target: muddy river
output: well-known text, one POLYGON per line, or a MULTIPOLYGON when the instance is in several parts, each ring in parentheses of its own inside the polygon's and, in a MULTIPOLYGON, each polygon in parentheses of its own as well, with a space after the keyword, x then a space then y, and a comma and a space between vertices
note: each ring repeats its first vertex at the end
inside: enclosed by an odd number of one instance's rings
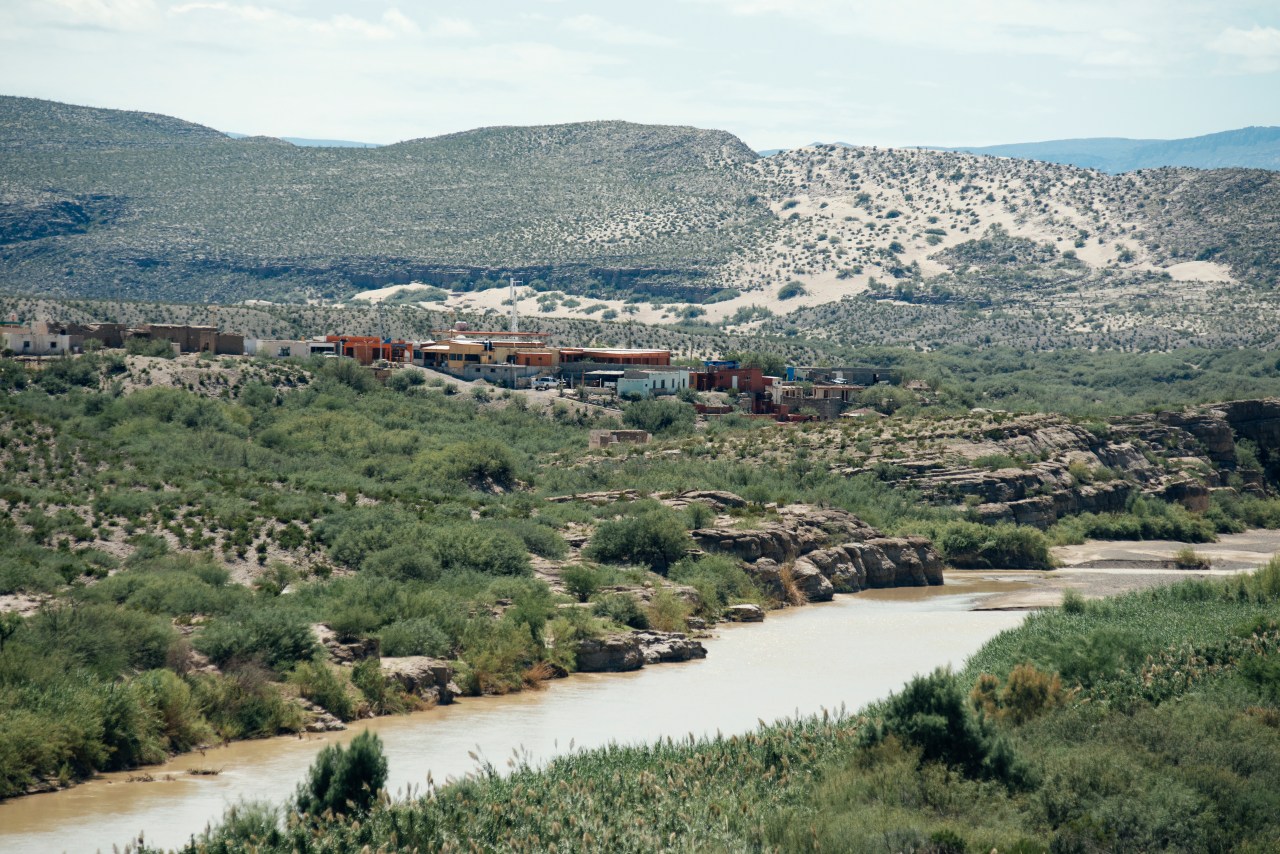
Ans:
POLYGON ((181 844, 239 799, 284 800, 302 777, 317 751, 327 743, 346 741, 367 727, 381 734, 389 760, 391 789, 401 793, 432 778, 438 782, 475 770, 474 753, 503 768, 516 751, 539 763, 566 751, 605 744, 652 741, 659 737, 740 733, 781 717, 847 708, 851 711, 900 687, 909 676, 946 664, 958 665, 994 634, 1019 624, 1025 613, 971 611, 975 597, 1025 582, 974 578, 940 588, 869 592, 819 605, 772 613, 763 624, 720 627, 707 644, 706 661, 652 666, 630 674, 582 674, 550 683, 544 690, 497 698, 467 698, 450 707, 362 722, 338 734, 242 742, 177 758, 166 765, 144 769, 153 782, 129 782, 129 773, 113 774, 64 791, 27 797, 0 804, 0 852, 109 851, 145 833, 148 841, 170 847, 181 844), (217 769, 218 775, 196 776, 189 769, 217 769))

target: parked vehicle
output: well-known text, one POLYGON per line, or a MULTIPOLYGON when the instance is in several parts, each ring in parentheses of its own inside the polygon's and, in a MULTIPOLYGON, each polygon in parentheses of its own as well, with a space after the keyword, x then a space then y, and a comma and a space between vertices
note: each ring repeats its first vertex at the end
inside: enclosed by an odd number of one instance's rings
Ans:
POLYGON ((561 381, 553 377, 537 377, 532 382, 532 386, 533 390, 551 390, 561 386, 561 381))

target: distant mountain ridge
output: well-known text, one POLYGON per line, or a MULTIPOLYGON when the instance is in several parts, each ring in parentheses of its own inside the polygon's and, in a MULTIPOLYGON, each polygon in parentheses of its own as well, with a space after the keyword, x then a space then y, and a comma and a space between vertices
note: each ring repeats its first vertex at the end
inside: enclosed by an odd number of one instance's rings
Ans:
MULTIPOLYGON (((376 148, 383 146, 380 144, 346 140, 320 139, 287 136, 279 138, 293 145, 301 147, 346 148, 376 148)), ((243 139, 255 137, 254 135, 231 132, 226 132, 227 136, 233 139, 243 139)))
POLYGON ((1187 167, 1203 169, 1234 168, 1252 168, 1280 170, 1280 127, 1247 127, 1189 138, 1168 140, 1150 139, 1100 138, 1069 139, 975 147, 936 148, 940 150, 1043 161, 1094 169, 1114 174, 1144 169, 1171 167, 1187 167))

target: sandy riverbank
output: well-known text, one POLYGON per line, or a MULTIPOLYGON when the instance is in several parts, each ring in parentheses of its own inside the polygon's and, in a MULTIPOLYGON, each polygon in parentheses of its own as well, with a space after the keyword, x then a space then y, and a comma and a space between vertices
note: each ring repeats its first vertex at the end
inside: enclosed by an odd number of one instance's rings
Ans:
POLYGON ((1051 571, 996 570, 954 571, 947 573, 946 586, 965 585, 973 588, 973 592, 986 594, 975 603, 975 610, 1027 610, 1060 605, 1066 589, 1075 590, 1087 599, 1097 599, 1152 587, 1169 585, 1191 578, 1220 577, 1253 570, 1280 553, 1280 531, 1252 530, 1239 534, 1222 536, 1218 542, 1194 545, 1194 550, 1211 562, 1208 570, 1182 570, 1165 566, 1180 549, 1186 548, 1188 544, 1171 541, 1143 541, 1139 542, 1089 541, 1084 544, 1054 548, 1053 555, 1061 567, 1051 571))

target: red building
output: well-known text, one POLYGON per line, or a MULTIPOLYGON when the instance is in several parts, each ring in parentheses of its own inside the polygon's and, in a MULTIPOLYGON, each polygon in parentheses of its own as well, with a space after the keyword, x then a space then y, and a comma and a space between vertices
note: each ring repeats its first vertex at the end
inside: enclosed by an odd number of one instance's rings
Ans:
POLYGON ((765 377, 759 368, 722 368, 710 367, 703 371, 691 374, 691 380, 697 391, 726 391, 735 390, 743 394, 754 394, 762 392, 771 384, 773 378, 765 377))

